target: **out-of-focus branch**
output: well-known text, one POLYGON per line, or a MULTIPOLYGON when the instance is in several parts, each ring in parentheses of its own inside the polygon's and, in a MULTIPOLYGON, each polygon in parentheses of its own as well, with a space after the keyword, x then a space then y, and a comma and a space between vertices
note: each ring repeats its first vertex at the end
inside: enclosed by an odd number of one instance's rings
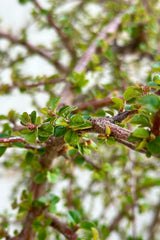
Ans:
POLYGON ((4 89, 6 91, 13 90, 11 89, 18 88, 23 88, 27 89, 35 87, 42 86, 46 84, 54 84, 59 83, 65 81, 65 78, 60 78, 56 79, 52 79, 45 81, 35 82, 37 83, 25 84, 25 83, 23 84, 15 83, 11 85, 0 85, 0 91, 4 89))
POLYGON ((75 231, 70 228, 64 223, 62 222, 57 218, 51 214, 47 212, 45 215, 46 218, 50 218, 52 220, 51 225, 54 228, 59 232, 64 235, 67 239, 71 240, 75 240, 77 239, 77 235, 76 235, 75 231))
MULTIPOLYGON (((117 31, 122 18, 123 14, 118 15, 120 16, 114 18, 108 25, 104 27, 100 33, 98 35, 94 41, 93 39, 93 41, 86 51, 80 58, 75 66, 73 70, 75 72, 80 73, 85 70, 94 53, 95 53, 98 46, 97 47, 97 42, 100 40, 105 39, 107 38, 107 34, 112 34, 116 32, 117 31)), ((74 99, 74 95, 75 95, 72 89, 72 86, 70 82, 68 82, 65 87, 61 94, 62 98, 59 107, 62 107, 64 104, 65 106, 67 101, 71 105, 74 99)))
MULTIPOLYGON (((74 48, 73 47, 70 42, 71 42, 71 40, 62 30, 57 24, 54 20, 50 11, 47 15, 47 18, 49 25, 55 29, 63 44, 70 54, 73 59, 77 58, 76 57, 76 52, 74 48)), ((42 11, 43 9, 37 0, 34 0, 34 3, 39 10, 42 11)))
POLYGON ((108 25, 103 28, 101 32, 100 32, 96 38, 89 47, 79 60, 74 69, 74 71, 79 73, 86 69, 87 66, 92 57, 95 52, 97 48, 97 43, 99 40, 103 40, 107 38, 107 34, 111 34, 115 33, 118 29, 119 26, 121 22, 121 17, 122 19, 123 14, 120 14, 120 15, 114 18, 108 25))
POLYGON ((14 44, 22 45, 23 46, 33 54, 37 54, 39 55, 54 65, 55 65, 56 68, 60 71, 65 73, 68 72, 68 71, 65 66, 64 66, 59 62, 53 58, 52 54, 48 53, 47 51, 43 49, 33 45, 25 40, 22 40, 13 35, 9 33, 3 32, 1 29, 0 31, 0 38, 4 38, 10 41, 14 44))
POLYGON ((25 139, 21 137, 3 137, 5 138, 0 138, 0 143, 19 143, 17 142, 22 143, 26 143, 25 139))

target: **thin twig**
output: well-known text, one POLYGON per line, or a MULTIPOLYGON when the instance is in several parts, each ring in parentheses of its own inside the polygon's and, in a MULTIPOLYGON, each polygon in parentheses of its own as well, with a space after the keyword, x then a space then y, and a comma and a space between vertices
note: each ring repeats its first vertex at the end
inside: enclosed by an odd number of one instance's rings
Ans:
POLYGON ((64 235, 67 239, 71 240, 75 240, 77 239, 77 235, 76 235, 75 231, 68 227, 65 223, 61 222, 58 218, 55 217, 51 214, 47 212, 46 214, 45 212, 45 217, 48 218, 50 218, 52 220, 51 225, 54 228, 59 232, 64 235))
MULTIPOLYGON (((77 58, 76 57, 76 52, 72 45, 71 46, 70 39, 62 30, 57 24, 54 20, 52 16, 52 14, 50 11, 47 15, 47 18, 49 25, 55 29, 63 44, 66 48, 70 54, 73 59, 77 58)), ((34 0, 34 3, 36 6, 40 11, 43 10, 43 9, 37 0, 34 0)))
POLYGON ((22 45, 23 46, 28 49, 31 53, 37 54, 39 55, 51 63, 55 65, 59 71, 67 73, 69 71, 59 62, 53 58, 52 54, 48 53, 47 51, 43 49, 33 45, 25 40, 22 40, 13 35, 9 33, 3 32, 1 29, 0 32, 0 38, 4 38, 9 40, 10 41, 14 44, 22 45))

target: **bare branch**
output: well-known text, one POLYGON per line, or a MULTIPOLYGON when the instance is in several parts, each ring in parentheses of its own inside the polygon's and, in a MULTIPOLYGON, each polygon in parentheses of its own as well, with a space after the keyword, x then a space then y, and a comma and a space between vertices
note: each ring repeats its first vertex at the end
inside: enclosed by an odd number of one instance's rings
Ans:
POLYGON ((77 239, 77 235, 76 235, 74 230, 70 229, 66 224, 62 222, 51 214, 47 212, 45 215, 46 218, 50 218, 52 220, 51 225, 54 228, 59 232, 64 235, 67 239, 71 240, 75 240, 77 239))
POLYGON ((32 54, 37 54, 39 55, 57 67, 58 70, 65 73, 69 71, 63 66, 63 65, 53 58, 52 54, 49 53, 45 50, 33 45, 30 43, 24 40, 22 40, 13 35, 9 33, 4 32, 0 30, 0 38, 4 38, 10 41, 14 44, 22 45, 23 46, 29 50, 32 54))
POLYGON ((107 34, 111 34, 115 33, 118 29, 120 22, 121 24, 121 19, 123 15, 121 13, 120 15, 114 18, 108 25, 103 28, 101 32, 100 32, 96 38, 89 47, 80 59, 76 65, 74 69, 74 71, 79 73, 86 69, 87 66, 92 57, 95 52, 97 48, 97 43, 98 41, 103 39, 103 40, 107 38, 107 34))
POLYGON ((65 78, 59 78, 57 79, 52 79, 45 81, 35 82, 37 83, 25 84, 25 83, 23 84, 15 83, 11 85, 0 85, 0 91, 4 89, 6 90, 4 91, 8 91, 11 90, 15 88, 23 88, 27 89, 35 87, 42 86, 46 84, 54 84, 59 83, 65 81, 65 78))
MULTIPOLYGON (((47 18, 49 25, 55 29, 63 44, 66 48, 70 54, 73 59, 77 58, 76 57, 76 52, 70 42, 70 39, 62 30, 57 24, 54 20, 52 16, 52 13, 50 12, 47 14, 47 18)), ((43 9, 37 0, 34 0, 34 2, 37 8, 41 11, 43 9)))

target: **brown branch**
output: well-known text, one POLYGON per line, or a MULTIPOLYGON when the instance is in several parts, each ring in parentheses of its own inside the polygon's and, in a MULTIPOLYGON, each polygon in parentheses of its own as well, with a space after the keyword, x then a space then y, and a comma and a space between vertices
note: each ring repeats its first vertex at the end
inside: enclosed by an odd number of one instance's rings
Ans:
MULTIPOLYGON (((121 21, 121 17, 124 15, 120 15, 112 20, 108 25, 104 27, 97 37, 92 43, 86 51, 81 57, 75 66, 73 71, 80 73, 85 70, 94 53, 96 52, 97 46, 97 41, 101 40, 102 39, 106 39, 107 36, 105 35, 112 33, 112 34, 116 32, 118 29, 119 25, 121 21)), ((66 105, 66 102, 70 104, 72 104, 75 95, 72 89, 72 86, 70 82, 68 82, 65 87, 61 94, 61 95, 63 98, 61 99, 59 107, 66 105)))
MULTIPOLYGON (((100 134, 106 135, 106 126, 108 126, 111 130, 111 136, 113 136, 117 142, 121 143, 126 146, 135 151, 143 153, 147 153, 147 149, 144 148, 140 149, 136 149, 136 144, 128 141, 127 139, 131 134, 132 133, 131 131, 124 128, 118 126, 118 125, 111 123, 109 119, 105 117, 93 117, 92 119, 91 117, 92 128, 85 130, 89 132, 94 132, 100 134)), ((159 155, 157 156, 156 154, 156 157, 160 157, 159 155)))
POLYGON ((26 143, 25 139, 21 137, 7 137, 3 138, 0 138, 0 143, 26 143))
MULTIPOLYGON (((73 59, 77 58, 76 57, 76 52, 73 47, 71 43, 70 44, 70 39, 61 29, 56 23, 53 18, 52 15, 52 14, 50 11, 47 15, 47 18, 49 25, 55 29, 63 44, 66 48, 70 54, 73 59)), ((34 2, 37 8, 41 11, 43 10, 43 9, 37 0, 34 0, 34 2)))
POLYGON ((77 106, 78 108, 74 111, 77 112, 79 110, 87 110, 88 108, 88 107, 92 106, 95 110, 102 107, 108 106, 112 104, 113 104, 113 103, 110 97, 107 97, 102 99, 96 100, 94 100, 78 104, 77 106))
POLYGON ((96 51, 97 47, 97 43, 99 40, 106 39, 107 35, 107 34, 111 34, 115 33, 118 29, 119 26, 121 22, 122 14, 121 14, 116 17, 106 26, 105 26, 92 43, 86 51, 82 56, 76 65, 74 69, 74 71, 79 73, 86 69, 87 66, 93 55, 96 51))
POLYGON ((46 218, 50 218, 52 220, 51 225, 54 228, 59 232, 64 235, 67 239, 71 240, 75 240, 77 239, 77 235, 76 235, 75 231, 68 227, 65 223, 61 222, 58 218, 55 217, 51 214, 47 212, 45 215, 46 218))
POLYGON ((60 78, 56 79, 52 79, 47 81, 43 81, 29 84, 22 83, 24 84, 15 83, 11 85, 6 85, 4 84, 0 85, 0 91, 4 89, 6 91, 8 91, 18 87, 19 88, 24 88, 26 89, 35 87, 42 86, 46 84, 54 84, 59 83, 66 80, 64 79, 66 78, 60 78))
POLYGON ((4 38, 10 41, 14 44, 22 45, 23 46, 29 50, 30 52, 30 53, 34 54, 38 54, 39 55, 57 67, 58 70, 62 72, 68 72, 68 71, 61 63, 56 60, 54 60, 52 54, 48 53, 47 51, 43 49, 33 45, 25 40, 22 40, 13 35, 9 33, 4 32, 0 30, 0 38, 4 38))

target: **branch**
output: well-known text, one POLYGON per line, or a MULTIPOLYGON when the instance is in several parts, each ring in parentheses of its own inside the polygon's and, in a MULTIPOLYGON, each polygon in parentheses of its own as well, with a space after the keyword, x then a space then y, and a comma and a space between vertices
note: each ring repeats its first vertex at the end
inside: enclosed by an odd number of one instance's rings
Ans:
POLYGON ((38 54, 39 55, 51 63, 55 65, 59 71, 67 73, 68 71, 61 63, 56 60, 54 60, 51 54, 46 51, 45 50, 33 45, 25 40, 22 40, 13 35, 9 33, 6 33, 0 30, 0 38, 4 38, 10 41, 14 44, 22 45, 23 46, 30 51, 30 53, 38 54))
MULTIPOLYGON (((85 70, 94 53, 96 52, 97 46, 97 41, 102 39, 106 39, 106 35, 111 33, 115 33, 117 30, 121 21, 121 17, 124 15, 120 15, 112 20, 108 25, 104 27, 97 37, 92 43, 86 51, 81 57, 75 66, 73 71, 80 73, 85 70)), ((68 82, 65 87, 61 94, 61 95, 63 98, 61 99, 59 107, 61 107, 67 103, 72 104, 74 98, 75 93, 73 93, 72 86, 70 82, 68 82)))
MULTIPOLYGON (((94 132, 99 134, 103 134, 106 135, 106 126, 108 126, 111 130, 111 136, 113 136, 117 142, 121 143, 126 146, 135 151, 143 153, 147 153, 147 149, 144 148, 140 149, 136 149, 136 144, 128 141, 127 142, 127 138, 131 135, 132 132, 131 131, 124 128, 118 126, 118 125, 111 123, 109 119, 105 117, 93 117, 92 119, 91 117, 92 128, 85 130, 89 132, 94 132)), ((155 157, 160 157, 160 156, 155 155, 157 156, 155 157)))
POLYGON ((24 84, 26 83, 22 84, 15 83, 12 85, 6 85, 4 84, 0 85, 0 91, 3 90, 8 91, 18 87, 19 88, 24 88, 26 89, 35 87, 42 86, 46 84, 54 84, 59 83, 66 80, 64 79, 66 78, 60 78, 56 79, 52 79, 48 81, 44 81, 28 84, 24 84))
POLYGON ((21 137, 7 137, 3 138, 0 138, 0 143, 26 143, 25 139, 21 137))
MULTIPOLYGON (((47 15, 47 19, 50 26, 54 28, 59 36, 63 44, 66 48, 70 54, 73 59, 77 58, 76 57, 76 52, 73 47, 71 43, 70 44, 70 39, 61 29, 56 23, 53 18, 51 13, 50 11, 47 15)), ((39 10, 42 11, 43 9, 37 0, 34 0, 34 3, 39 10)))
POLYGON ((67 239, 72 240, 76 240, 77 238, 77 234, 76 236, 75 231, 70 228, 64 223, 62 222, 51 214, 47 212, 45 215, 46 218, 50 218, 52 220, 51 225, 54 228, 59 232, 64 235, 67 239))
POLYGON ((86 51, 82 56, 76 65, 74 69, 74 71, 79 73, 86 69, 87 66, 93 55, 96 51, 97 47, 97 43, 99 40, 106 39, 107 35, 106 37, 107 34, 111 34, 115 33, 118 29, 119 26, 121 22, 121 19, 123 15, 124 14, 120 14, 120 15, 116 17, 106 26, 105 26, 92 43, 86 51))

